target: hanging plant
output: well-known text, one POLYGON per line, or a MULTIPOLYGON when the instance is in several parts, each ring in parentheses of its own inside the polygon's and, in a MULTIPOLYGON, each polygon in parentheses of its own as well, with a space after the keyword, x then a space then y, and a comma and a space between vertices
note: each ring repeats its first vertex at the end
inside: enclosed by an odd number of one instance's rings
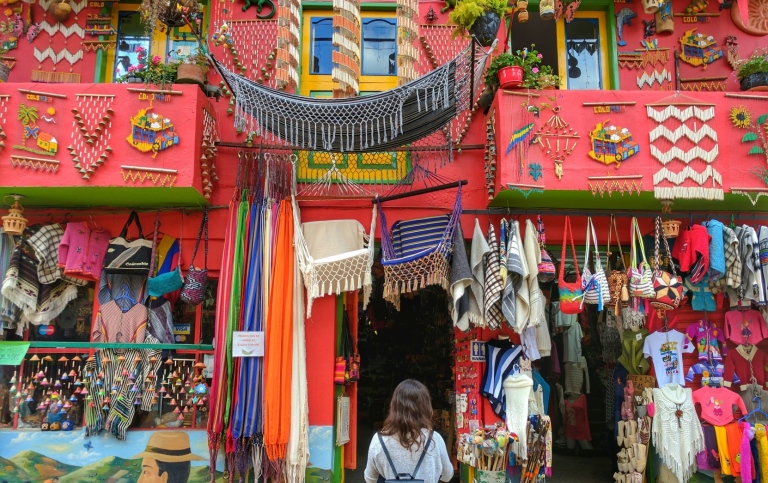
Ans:
POLYGON ((174 28, 183 26, 189 21, 193 23, 199 24, 203 5, 196 0, 143 0, 141 6, 141 15, 145 28, 145 34, 150 35, 158 22, 168 28, 174 28))

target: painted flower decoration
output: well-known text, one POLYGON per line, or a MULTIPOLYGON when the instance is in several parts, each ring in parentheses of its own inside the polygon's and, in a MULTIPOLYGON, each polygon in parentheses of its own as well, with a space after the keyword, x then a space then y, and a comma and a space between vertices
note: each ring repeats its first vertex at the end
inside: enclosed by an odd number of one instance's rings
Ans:
POLYGON ((751 115, 749 111, 746 107, 742 106, 736 106, 730 109, 730 118, 733 125, 738 128, 743 129, 749 128, 752 120, 751 115))

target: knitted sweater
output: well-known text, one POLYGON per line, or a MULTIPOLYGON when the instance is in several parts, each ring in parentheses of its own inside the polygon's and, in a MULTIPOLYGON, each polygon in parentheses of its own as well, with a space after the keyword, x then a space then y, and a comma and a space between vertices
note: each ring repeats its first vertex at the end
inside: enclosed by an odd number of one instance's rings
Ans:
POLYGON ((707 280, 712 281, 718 280, 725 275, 725 258, 723 234, 724 225, 720 222, 716 220, 701 223, 706 227, 707 231, 710 236, 709 249, 709 268, 707 274, 707 280))
POLYGON ((672 255, 680 261, 681 270, 686 273, 690 272, 690 280, 695 283, 703 279, 709 267, 709 246, 710 238, 706 228, 700 225, 692 225, 688 229, 681 232, 672 250, 672 255))
POLYGON ((752 346, 749 350, 744 345, 738 345, 735 350, 730 352, 726 360, 723 385, 730 388, 734 384, 748 385, 753 374, 758 385, 762 386, 766 386, 766 366, 768 366, 768 356, 756 346, 752 346))
POLYGON ((102 229, 90 230, 87 223, 81 222, 72 222, 67 225, 58 250, 58 261, 59 267, 63 268, 63 274, 89 281, 98 281, 100 276, 104 258, 110 239, 110 234, 102 229))
POLYGON ((747 414, 747 410, 741 397, 729 389, 723 388, 702 387, 694 392, 692 396, 694 404, 699 404, 701 408, 701 418, 705 421, 716 426, 723 426, 734 421, 733 406, 737 406, 742 414, 747 414))

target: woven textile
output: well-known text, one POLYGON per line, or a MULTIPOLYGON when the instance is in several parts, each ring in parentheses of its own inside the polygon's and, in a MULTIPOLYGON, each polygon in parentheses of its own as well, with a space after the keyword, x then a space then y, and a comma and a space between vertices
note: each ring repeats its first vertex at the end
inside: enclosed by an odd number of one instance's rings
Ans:
MULTIPOLYGON (((481 71, 489 54, 471 42, 454 59, 421 77, 391 90, 372 95, 346 99, 318 99, 292 95, 272 89, 233 73, 214 59, 214 65, 231 88, 236 99, 235 128, 263 134, 270 133, 273 137, 308 150, 322 150, 334 152, 365 152, 382 151, 418 140, 441 129, 461 112, 471 106, 473 94, 469 91, 482 83, 473 80, 481 71)), ((349 84, 353 78, 347 74, 342 80, 349 84)), ((338 55, 333 60, 342 60, 338 55)))
POLYGON ((704 438, 701 426, 694 407, 691 389, 682 387, 676 384, 669 384, 661 389, 653 389, 653 397, 656 413, 653 419, 653 429, 652 433, 654 445, 657 453, 663 462, 681 482, 687 482, 696 470, 696 455, 704 449, 704 438))
POLYGON ((294 232, 294 244, 296 248, 297 262, 302 273, 307 291, 307 317, 311 317, 314 298, 350 291, 364 290, 363 305, 367 306, 371 291, 371 271, 374 260, 374 245, 371 241, 375 236, 376 213, 376 204, 373 209, 370 231, 367 235, 361 224, 355 220, 336 220, 319 222, 301 223, 300 212, 294 196, 292 197, 294 232))
POLYGON ((454 324, 460 331, 467 331, 469 328, 469 319, 468 315, 470 291, 469 289, 472 279, 463 233, 460 224, 458 224, 454 234, 454 249, 452 258, 451 275, 451 287, 450 292, 452 296, 452 306, 451 313, 454 324))
MULTIPOLYGON (((14 236, 4 233, 0 227, 0 275, 5 276, 13 255, 15 244, 14 236)), ((16 322, 15 321, 20 309, 4 296, 0 295, 0 316, 3 322, 10 323, 16 322)))
POLYGON ((485 272, 486 272, 484 291, 484 313, 486 324, 490 329, 495 330, 500 328, 504 317, 501 306, 501 300, 503 284, 500 272, 499 247, 493 225, 490 223, 488 234, 488 244, 491 250, 486 256, 485 272))
POLYGON ((453 210, 438 239, 435 226, 436 222, 433 217, 425 219, 424 229, 419 229, 419 219, 414 222, 396 222, 393 226, 393 232, 388 231, 388 226, 383 209, 379 208, 379 212, 382 234, 382 264, 384 268, 385 277, 383 298, 400 310, 400 294, 412 292, 430 285, 441 285, 447 292, 450 288, 450 261, 453 245, 455 230, 461 214, 461 186, 459 186, 453 210))
POLYGON ((88 281, 65 276, 62 276, 58 258, 58 249, 64 234, 64 230, 60 224, 54 223, 40 228, 29 240, 30 247, 31 245, 39 261, 38 270, 38 278, 41 284, 51 284, 63 278, 66 282, 84 286, 88 281))

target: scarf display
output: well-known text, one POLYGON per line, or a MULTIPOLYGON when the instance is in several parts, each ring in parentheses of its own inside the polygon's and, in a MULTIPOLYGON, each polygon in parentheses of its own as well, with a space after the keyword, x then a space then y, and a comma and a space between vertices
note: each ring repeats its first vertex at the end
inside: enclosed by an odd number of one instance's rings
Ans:
POLYGON ((652 425, 652 433, 655 449, 662 461, 681 482, 687 482, 696 470, 696 455, 704 449, 704 435, 692 401, 692 391, 677 384, 668 384, 661 389, 653 388, 653 399, 656 411, 652 425))
POLYGON ((451 268, 450 291, 452 298, 451 316, 455 327, 462 331, 469 331, 469 319, 468 315, 470 291, 468 289, 472 282, 472 273, 469 264, 461 224, 458 224, 454 235, 454 250, 452 260, 451 268))
POLYGON ((499 252, 500 274, 502 285, 503 287, 506 283, 507 273, 507 244, 509 225, 506 219, 502 219, 500 223, 499 240, 499 252))
POLYGON ((267 389, 264 400, 264 446, 269 462, 265 476, 280 481, 287 452, 287 444, 291 429, 291 377, 293 353, 293 316, 294 236, 291 201, 283 199, 280 203, 275 233, 274 268, 269 300, 266 330, 264 384, 267 389))
POLYGON ((521 250, 521 244, 519 236, 519 225, 516 221, 512 221, 509 228, 506 259, 507 259, 507 277, 502 297, 502 311, 508 323, 516 332, 521 333, 524 327, 518 326, 517 322, 523 318, 517 318, 517 295, 521 289, 526 275, 526 266, 522 263, 521 250))
POLYGON ((497 240, 493 224, 489 224, 488 237, 488 245, 490 249, 485 257, 484 311, 484 314, 487 326, 492 330, 496 330, 500 328, 503 320, 503 314, 501 308, 501 299, 503 288, 502 278, 500 273, 499 246, 497 240))
POLYGON ((524 250, 529 273, 527 278, 528 286, 530 309, 529 325, 536 326, 546 322, 544 313, 545 299, 544 295, 539 286, 538 279, 538 267, 541 262, 541 251, 537 236, 537 231, 530 219, 526 219, 526 231, 524 241, 524 250))
MULTIPOLYGON (((16 243, 13 236, 5 233, 0 227, 0 274, 5 275, 12 259, 16 243)), ((9 325, 15 321, 20 309, 7 298, 0 294, 0 317, 5 327, 9 327, 9 325)))
POLYGON ((470 286, 470 290, 468 316, 470 321, 477 326, 481 327, 485 327, 485 321, 483 316, 484 304, 485 268, 484 264, 485 256, 490 252, 490 248, 476 218, 470 253, 470 263, 472 274, 472 280, 470 286))

